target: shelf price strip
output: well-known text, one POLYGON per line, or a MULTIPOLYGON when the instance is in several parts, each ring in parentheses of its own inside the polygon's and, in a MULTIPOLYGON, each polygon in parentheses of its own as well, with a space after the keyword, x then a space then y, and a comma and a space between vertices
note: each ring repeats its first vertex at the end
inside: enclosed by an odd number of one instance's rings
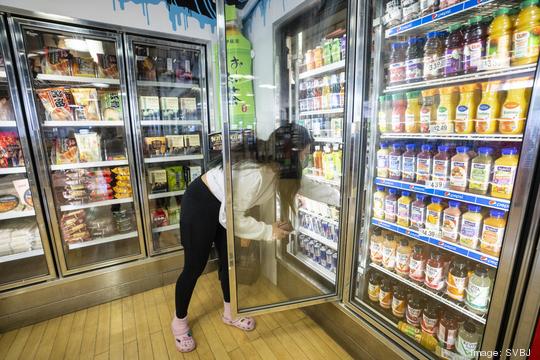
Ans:
POLYGON ((465 257, 472 260, 476 261, 494 268, 498 268, 498 259, 475 250, 466 248, 454 243, 424 235, 414 230, 381 220, 377 219, 372 219, 372 224, 380 227, 425 243, 451 252, 465 257))
POLYGON ((418 184, 382 178, 375 178, 375 184, 378 185, 385 186, 403 190, 411 191, 428 195, 431 195, 464 202, 507 211, 510 209, 510 200, 497 199, 479 195, 471 194, 445 189, 431 188, 418 184))
POLYGON ((468 0, 455 5, 438 11, 433 13, 400 25, 391 28, 386 31, 386 37, 394 36, 403 32, 426 25, 467 10, 492 2, 494 0, 468 0))

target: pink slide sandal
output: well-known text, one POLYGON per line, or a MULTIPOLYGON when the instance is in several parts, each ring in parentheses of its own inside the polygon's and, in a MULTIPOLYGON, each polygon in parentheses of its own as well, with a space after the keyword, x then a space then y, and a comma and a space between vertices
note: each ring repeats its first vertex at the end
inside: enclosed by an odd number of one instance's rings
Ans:
POLYGON ((222 315, 222 319, 225 324, 233 326, 245 331, 251 331, 255 329, 256 325, 255 319, 251 317, 242 317, 235 320, 229 319, 222 315))

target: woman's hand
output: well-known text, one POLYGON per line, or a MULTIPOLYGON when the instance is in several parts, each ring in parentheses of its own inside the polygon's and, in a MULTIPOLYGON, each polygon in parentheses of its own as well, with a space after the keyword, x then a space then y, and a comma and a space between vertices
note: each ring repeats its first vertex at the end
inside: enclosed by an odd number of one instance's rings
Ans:
POLYGON ((273 239, 280 240, 281 240, 285 238, 290 234, 292 227, 289 226, 291 225, 286 223, 280 222, 276 222, 272 224, 272 235, 273 239))

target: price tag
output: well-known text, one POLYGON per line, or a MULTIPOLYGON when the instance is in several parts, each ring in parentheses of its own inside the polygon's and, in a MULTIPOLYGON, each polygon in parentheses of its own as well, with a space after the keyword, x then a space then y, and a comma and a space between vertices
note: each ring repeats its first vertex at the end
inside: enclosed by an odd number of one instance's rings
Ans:
POLYGON ((431 124, 429 127, 430 133, 435 133, 442 134, 453 133, 454 131, 454 124, 452 123, 442 123, 438 124, 431 124))
POLYGON ((438 180, 429 180, 431 181, 426 181, 425 187, 427 188, 440 189, 444 189, 448 188, 448 181, 438 180))
POLYGON ((425 229, 421 229, 420 231, 423 235, 434 238, 441 238, 441 234, 442 234, 440 231, 432 230, 424 228, 425 229))
POLYGON ((480 63, 479 69, 483 71, 500 69, 502 68, 506 68, 510 66, 510 58, 508 57, 490 57, 488 58, 482 59, 480 63))

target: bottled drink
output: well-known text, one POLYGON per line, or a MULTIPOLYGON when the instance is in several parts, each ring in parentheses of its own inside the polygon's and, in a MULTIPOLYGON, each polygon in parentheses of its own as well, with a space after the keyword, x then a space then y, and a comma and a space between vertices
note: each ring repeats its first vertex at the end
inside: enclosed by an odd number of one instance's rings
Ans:
POLYGON ((385 221, 386 221, 394 223, 396 222, 397 212, 397 190, 392 188, 388 190, 388 194, 385 199, 385 217, 384 215, 385 221))
POLYGON ((339 84, 338 75, 334 74, 330 76, 330 95, 329 108, 335 109, 340 107, 340 88, 339 84))
POLYGON ((395 270, 397 274, 406 277, 409 275, 410 268, 409 267, 412 253, 412 249, 407 239, 402 239, 396 251, 396 259, 395 270))
POLYGON ((425 195, 421 194, 416 194, 416 200, 411 204, 410 227, 417 230, 425 228, 426 212, 425 195))
POLYGON ((379 302, 379 298, 381 286, 381 279, 380 275, 375 272, 371 272, 369 279, 368 286, 368 297, 370 301, 375 302, 379 302))
POLYGON ((444 261, 443 257, 441 253, 437 248, 431 254, 429 259, 426 264, 425 276, 425 280, 424 282, 426 286, 434 290, 438 290, 439 291, 443 289, 445 285, 444 268, 444 261))
POLYGON ((391 43, 391 49, 389 69, 389 84, 394 85, 400 84, 405 81, 406 77, 406 71, 405 62, 406 56, 405 52, 407 44, 402 42, 391 43))
POLYGON ((308 50, 307 51, 304 58, 304 63, 306 67, 306 70, 313 70, 314 68, 314 55, 312 49, 308 50))
POLYGON ((333 159, 332 150, 329 145, 325 145, 324 149, 323 160, 323 175, 325 179, 329 180, 333 180, 335 176, 334 160, 333 159))
POLYGON ((450 200, 448 208, 444 210, 442 226, 442 238, 450 241, 457 242, 459 234, 459 227, 461 223, 461 211, 459 207, 460 203, 457 201, 450 200))
POLYGON ((421 327, 420 326, 422 313, 423 303, 421 297, 415 294, 411 294, 409 297, 406 310, 406 319, 407 323, 417 328, 421 327))
POLYGON ((383 243, 383 258, 382 263, 385 268, 389 270, 394 270, 395 266, 396 258, 397 243, 392 234, 386 234, 385 239, 383 243))
POLYGON ((497 120, 500 116, 501 103, 500 102, 499 90, 501 86, 501 81, 492 81, 488 82, 482 83, 482 97, 477 109, 477 113, 475 125, 475 131, 480 134, 492 134, 496 132, 497 128, 497 120))
POLYGON ((345 76, 345 72, 341 72, 339 75, 339 88, 340 86, 339 95, 339 102, 340 106, 339 107, 343 109, 344 108, 345 96, 345 84, 346 80, 345 76))
POLYGON ((313 51, 314 63, 314 68, 319 68, 323 66, 323 50, 321 46, 317 46, 313 51))
POLYGON ((412 91, 406 93, 407 102, 407 106, 405 114, 405 122, 404 126, 405 128, 405 132, 410 133, 419 133, 420 113, 420 105, 419 103, 420 91, 412 91))
POLYGON ((410 182, 415 182, 416 178, 416 164, 417 158, 416 160, 415 144, 406 144, 406 151, 402 155, 402 180, 410 182))
POLYGON ((521 10, 515 21, 515 27, 513 35, 513 48, 512 65, 515 66, 535 63, 538 61, 540 46, 540 38, 537 30, 540 25, 540 9, 538 6, 539 0, 526 0, 521 2, 520 7, 521 10))
POLYGON ((346 58, 346 53, 347 43, 346 34, 345 34, 339 39, 340 43, 340 56, 342 60, 345 60, 346 58))
POLYGON ((335 38, 332 40, 331 49, 331 62, 334 63, 339 62, 341 59, 341 45, 340 40, 339 38, 335 38))
POLYGON ((464 40, 463 35, 461 29, 461 25, 455 24, 450 26, 448 30, 449 34, 446 40, 445 49, 445 59, 444 76, 447 77, 458 75, 463 72, 463 52, 464 40))
POLYGON ((488 147, 479 147, 478 150, 479 155, 474 158, 471 162, 471 170, 468 190, 472 193, 483 195, 487 194, 491 178, 491 172, 493 165, 493 158, 491 157, 492 149, 488 147))
POLYGON ((444 46, 439 36, 439 32, 434 31, 427 33, 427 40, 424 46, 424 61, 423 76, 424 80, 430 80, 439 78, 442 74, 442 72, 444 65, 444 46))
POLYGON ((429 133, 431 124, 435 123, 436 116, 437 112, 437 103, 436 98, 438 94, 438 89, 428 89, 422 91, 422 105, 420 111, 420 133, 429 133))
POLYGON ((440 99, 436 115, 436 124, 439 125, 439 132, 444 133, 448 133, 453 131, 452 125, 456 117, 456 109, 458 101, 459 93, 459 87, 450 86, 448 87, 444 87, 439 89, 440 99))
POLYGON ((379 106, 378 119, 379 131, 382 133, 391 132, 392 110, 392 95, 383 95, 379 97, 379 106))
POLYGON ((499 256, 502 246, 502 245, 506 223, 505 216, 505 212, 501 210, 491 209, 490 212, 490 216, 484 220, 482 235, 480 242, 480 249, 482 252, 492 256, 499 256))
POLYGON ((477 266, 473 274, 469 279, 466 294, 466 298, 465 303, 468 309, 474 313, 482 315, 487 313, 491 290, 492 285, 492 281, 489 276, 486 268, 477 265, 477 266))
POLYGON ((438 329, 438 336, 437 336, 440 345, 443 349, 452 350, 455 348, 455 344, 457 337, 458 327, 456 319, 454 315, 450 312, 446 311, 443 315, 440 321, 438 329))
POLYGON ((418 244, 413 247, 413 252, 410 259, 409 266, 409 276, 411 280, 422 283, 425 279, 425 270, 427 259, 424 249, 423 245, 418 244))
POLYGON ((393 285, 391 280, 387 278, 386 278, 381 281, 381 285, 379 293, 379 306, 385 310, 390 310, 392 305, 393 293, 393 285))
POLYGON ((482 70, 488 70, 510 66, 510 61, 511 41, 513 24, 508 14, 511 9, 502 7, 495 12, 495 17, 488 28, 488 37, 486 50, 487 52, 487 62, 482 70))
POLYGON ((457 149, 457 154, 452 157, 451 160, 450 183, 449 184, 450 189, 458 191, 466 191, 469 177, 470 164, 469 149, 467 146, 458 146, 457 149))
POLYGON ((390 152, 388 148, 388 144, 384 142, 380 144, 380 148, 377 152, 377 176, 380 177, 384 178, 388 178, 389 174, 389 156, 390 152))
POLYGON ((383 18, 383 23, 388 27, 399 25, 402 21, 402 17, 401 0, 391 0, 386 3, 385 14, 383 18))
POLYGON ((456 346, 456 350, 459 354, 468 358, 473 358, 477 355, 476 353, 480 346, 481 334, 477 332, 476 325, 472 321, 468 320, 464 322, 464 324, 460 326, 457 339, 456 346))
POLYGON ((456 109, 455 126, 455 132, 462 134, 471 134, 474 130, 475 125, 473 120, 476 119, 476 115, 478 100, 478 84, 468 84, 460 86, 460 100, 456 109))
POLYGON ((341 145, 335 144, 333 146, 332 156, 334 164, 334 168, 335 174, 339 176, 341 174, 342 170, 342 152, 341 145))
POLYGON ((402 158, 401 145, 399 144, 392 144, 392 150, 389 154, 389 166, 388 170, 390 179, 399 180, 401 179, 402 162, 402 158))
POLYGON ((421 152, 417 154, 417 167, 416 165, 417 173, 417 180, 416 180, 418 184, 426 184, 427 181, 430 181, 432 170, 432 165, 433 161, 432 160, 431 145, 426 144, 421 146, 421 152))
POLYGON ((319 145, 315 145, 315 150, 313 154, 314 166, 314 175, 318 176, 322 176, 323 172, 323 155, 319 145))
POLYGON ((370 240, 370 257, 371 261, 377 264, 382 264, 383 255, 383 243, 384 241, 381 229, 377 228, 373 230, 370 240))
POLYGON ((449 148, 445 145, 438 146, 438 152, 433 158, 433 163, 432 180, 437 183, 436 186, 439 187, 444 187, 449 178, 450 170, 450 156, 448 153, 449 148))
POLYGON ((460 244, 467 247, 472 249, 476 249, 478 244, 481 230, 482 226, 483 217, 481 213, 480 214, 481 206, 469 204, 468 207, 468 211, 462 215, 462 219, 460 233, 460 244))
POLYGON ((391 309, 392 309, 392 314, 399 319, 403 319, 405 315, 406 307, 407 292, 405 288, 401 285, 397 285, 393 294, 391 309))
POLYGON ((405 128, 405 115, 407 107, 407 101, 402 93, 392 94, 392 109, 391 128, 392 132, 399 133, 404 132, 405 128))
POLYGON ((401 196, 398 200, 397 219, 397 224, 405 227, 409 227, 410 215, 410 209, 412 200, 411 200, 409 191, 403 190, 401 196))
POLYGON ((426 333, 434 336, 437 334, 438 330, 440 311, 438 306, 430 302, 428 302, 424 308, 422 315, 421 327, 422 331, 426 333))
POLYGON ((332 63, 332 40, 330 39, 328 39, 324 41, 323 48, 323 63, 324 65, 328 65, 332 63))
POLYGON ((491 196, 506 199, 511 199, 515 177, 516 176, 517 166, 519 161, 516 148, 504 148, 502 151, 502 156, 498 159, 495 162, 492 181, 491 192, 491 196))
POLYGON ((506 98, 501 108, 501 117, 499 123, 499 132, 503 134, 519 134, 523 133, 528 105, 529 102, 528 89, 525 85, 529 79, 527 78, 520 78, 516 79, 512 79, 508 83, 512 86, 508 91, 506 98))
POLYGON ((321 83, 322 84, 321 89, 321 107, 323 110, 326 109, 330 109, 331 92, 330 87, 329 78, 330 77, 326 76, 322 78, 321 83))
POLYGON ((464 35, 464 62, 463 67, 464 73, 472 73, 477 72, 480 68, 482 60, 486 54, 487 30, 486 26, 481 16, 475 16, 469 20, 469 25, 464 35))
POLYGON ((423 76, 423 56, 424 40, 423 38, 411 37, 408 41, 408 46, 406 52, 406 59, 405 63, 406 73, 406 82, 411 83, 421 81, 423 76))
POLYGON ((454 262, 448 274, 447 284, 447 288, 446 292, 448 296, 458 301, 463 302, 465 298, 465 294, 467 286, 468 278, 468 271, 466 263, 462 260, 458 258, 454 262))

